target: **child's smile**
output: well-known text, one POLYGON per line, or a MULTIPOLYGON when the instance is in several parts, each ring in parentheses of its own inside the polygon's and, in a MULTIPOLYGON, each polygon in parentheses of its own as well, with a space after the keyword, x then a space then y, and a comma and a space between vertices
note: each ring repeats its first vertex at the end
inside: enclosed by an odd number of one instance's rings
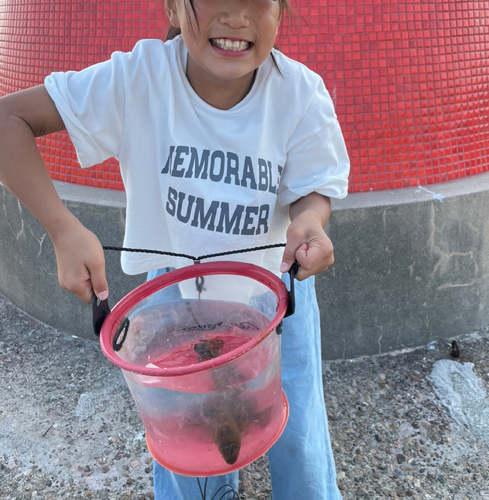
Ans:
POLYGON ((180 28, 188 51, 187 70, 187 78, 198 95, 212 106, 222 109, 228 109, 234 106, 244 98, 251 88, 255 71, 269 56, 275 42, 281 18, 280 4, 278 0, 194 0, 194 12, 189 0, 166 0, 166 6, 172 25, 180 28))
POLYGON ((210 39, 210 42, 213 46, 223 50, 228 51, 242 52, 247 50, 251 48, 252 43, 247 41, 241 40, 234 40, 228 39, 221 38, 217 39, 210 39))

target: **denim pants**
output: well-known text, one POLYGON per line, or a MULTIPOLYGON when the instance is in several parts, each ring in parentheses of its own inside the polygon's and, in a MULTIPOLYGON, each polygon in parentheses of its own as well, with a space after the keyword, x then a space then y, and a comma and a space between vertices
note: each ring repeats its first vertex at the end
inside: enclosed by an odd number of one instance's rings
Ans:
MULTIPOLYGON (((268 452, 271 480, 274 500, 341 500, 341 495, 336 484, 336 475, 329 433, 323 393, 319 314, 314 285, 314 276, 301 282, 295 281, 296 310, 294 314, 283 320, 283 331, 281 341, 282 384, 290 406, 290 415, 284 432, 268 452)), ((155 461, 154 466, 154 486, 155 500, 201 500, 202 498, 196 478, 178 475, 167 470, 155 461)), ((210 500, 219 488, 227 484, 232 485, 238 492, 238 471, 228 474, 209 478, 207 486, 207 500, 210 500)), ((165 273, 169 269, 163 269, 148 273, 148 280, 165 273)), ((176 300, 174 287, 170 287, 167 300, 176 300)), ((285 274, 282 278, 289 290, 289 275, 285 274)), ((229 500, 234 497, 230 494, 221 500, 229 500)), ((160 296, 159 300, 166 299, 160 296)))

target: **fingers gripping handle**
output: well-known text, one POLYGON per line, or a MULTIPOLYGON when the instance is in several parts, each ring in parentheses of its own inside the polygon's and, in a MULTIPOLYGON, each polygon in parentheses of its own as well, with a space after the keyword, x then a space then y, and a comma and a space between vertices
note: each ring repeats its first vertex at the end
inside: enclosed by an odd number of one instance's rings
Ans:
POLYGON ((290 281, 290 290, 288 293, 289 298, 287 310, 284 316, 285 317, 291 316, 295 311, 295 298, 294 285, 295 277, 298 271, 299 267, 298 262, 294 262, 289 271, 290 281))
POLYGON ((100 301, 94 293, 92 301, 93 326, 94 333, 98 337, 101 331, 103 323, 106 317, 110 312, 110 308, 108 304, 108 299, 100 301))

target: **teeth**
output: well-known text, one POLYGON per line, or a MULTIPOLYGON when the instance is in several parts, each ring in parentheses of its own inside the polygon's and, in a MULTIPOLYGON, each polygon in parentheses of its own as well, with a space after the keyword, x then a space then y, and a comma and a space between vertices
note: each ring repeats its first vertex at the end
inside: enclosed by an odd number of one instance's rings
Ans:
POLYGON ((242 51, 248 49, 250 44, 246 41, 234 41, 227 39, 211 39, 213 45, 225 50, 242 51))

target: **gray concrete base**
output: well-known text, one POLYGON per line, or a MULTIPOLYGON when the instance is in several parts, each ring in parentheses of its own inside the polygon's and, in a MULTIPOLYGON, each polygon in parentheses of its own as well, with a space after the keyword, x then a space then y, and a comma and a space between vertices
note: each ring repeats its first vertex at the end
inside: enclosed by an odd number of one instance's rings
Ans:
MULTIPOLYGON (((92 312, 90 306, 82 302, 71 293, 61 289, 58 284, 56 261, 53 246, 43 227, 17 200, 7 189, 0 184, 0 203, 4 206, 0 216, 0 292, 33 317, 59 330, 83 337, 96 339, 92 329, 92 312)), ((121 192, 83 187, 77 185, 55 182, 58 192, 68 208, 85 226, 96 234, 104 245, 122 246, 125 220, 125 194, 121 192)), ((120 264, 120 254, 116 252, 105 252, 106 272, 110 290, 109 304, 113 305, 125 295, 144 281, 145 277, 123 275, 120 264)))
MULTIPOLYGON (((350 358, 421 345, 436 339, 447 339, 465 332, 482 328, 489 324, 489 311, 486 306, 489 293, 489 218, 489 174, 427 187, 355 194, 333 204, 333 213, 328 232, 335 246, 335 264, 316 279, 321 316, 324 359, 350 358)), ((53 248, 42 227, 12 195, 0 185, 0 198, 4 209, 0 219, 0 292, 32 316, 60 330, 91 338, 91 308, 58 287, 53 248)), ((56 182, 58 191, 70 210, 107 245, 121 245, 123 236, 125 197, 123 193, 56 182)), ((107 272, 113 304, 144 280, 144 276, 125 276, 120 269, 118 253, 106 252, 107 272)))

